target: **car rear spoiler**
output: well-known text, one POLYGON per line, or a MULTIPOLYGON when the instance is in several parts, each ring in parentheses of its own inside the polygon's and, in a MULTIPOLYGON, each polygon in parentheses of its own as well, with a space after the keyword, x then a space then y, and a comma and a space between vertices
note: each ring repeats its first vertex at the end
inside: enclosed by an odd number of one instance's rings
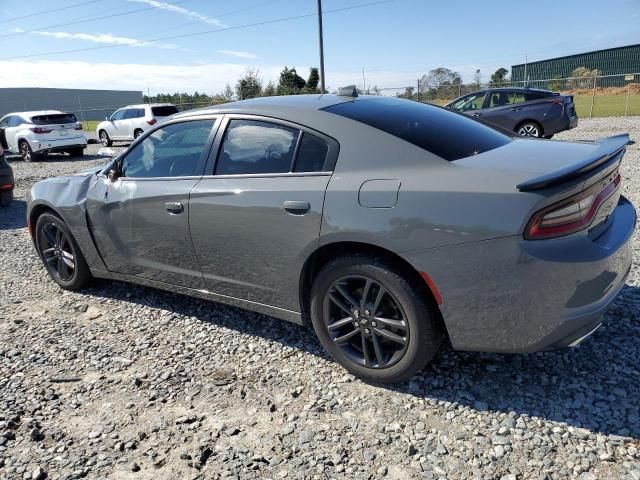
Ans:
POLYGON ((580 161, 573 163, 518 184, 516 187, 519 191, 527 192, 541 189, 563 183, 593 170, 605 164, 619 161, 625 153, 626 146, 629 142, 629 134, 622 134, 600 139, 594 142, 599 146, 590 156, 580 161))

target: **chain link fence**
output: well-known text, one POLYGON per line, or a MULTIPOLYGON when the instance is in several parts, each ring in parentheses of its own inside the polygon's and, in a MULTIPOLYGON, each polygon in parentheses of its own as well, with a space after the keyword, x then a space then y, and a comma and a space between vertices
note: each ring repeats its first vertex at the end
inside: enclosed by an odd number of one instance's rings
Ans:
POLYGON ((486 88, 501 87, 527 87, 551 90, 573 96, 578 116, 582 118, 601 116, 617 116, 640 115, 640 73, 630 73, 621 75, 613 75, 559 78, 516 82, 507 81, 492 83, 486 83, 427 85, 418 80, 415 86, 380 88, 369 89, 367 93, 399 96, 427 103, 432 103, 443 105, 458 97, 486 88))

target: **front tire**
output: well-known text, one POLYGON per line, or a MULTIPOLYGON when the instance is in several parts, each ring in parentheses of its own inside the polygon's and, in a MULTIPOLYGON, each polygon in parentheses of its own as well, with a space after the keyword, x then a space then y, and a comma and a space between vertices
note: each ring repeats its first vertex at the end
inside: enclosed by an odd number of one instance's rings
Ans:
POLYGON ((367 381, 378 383, 395 383, 407 380, 424 367, 437 352, 443 338, 443 332, 438 323, 435 308, 431 307, 424 291, 412 284, 407 274, 386 259, 359 255, 347 257, 340 257, 326 264, 317 276, 312 286, 310 311, 313 327, 321 343, 334 359, 349 371, 367 381))
POLYGON ((62 219, 52 213, 44 213, 37 218, 34 235, 37 251, 47 271, 53 280, 64 289, 71 290, 81 289, 89 284, 92 278, 88 265, 69 229, 62 219))
POLYGON ((105 130, 100 130, 99 135, 100 142, 104 147, 108 147, 112 146, 112 142, 109 136, 105 130))
POLYGON ((12 202, 14 197, 13 191, 12 189, 10 190, 4 190, 0 191, 0 207, 8 207, 11 203, 12 202))

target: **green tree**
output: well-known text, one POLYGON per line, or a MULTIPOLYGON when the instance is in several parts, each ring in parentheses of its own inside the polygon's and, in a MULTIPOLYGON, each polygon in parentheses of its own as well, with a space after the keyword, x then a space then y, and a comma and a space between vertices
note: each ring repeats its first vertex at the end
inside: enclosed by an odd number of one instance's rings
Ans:
POLYGON ((317 67, 311 67, 310 70, 309 76, 306 83, 306 91, 310 93, 319 93, 318 85, 320 79, 319 75, 319 71, 317 67))
POLYGON ((498 87, 506 85, 508 80, 507 76, 509 72, 506 68, 501 67, 495 71, 491 76, 490 81, 490 87, 498 87))
POLYGON ((235 87, 236 97, 240 100, 248 99, 258 97, 262 95, 263 84, 262 80, 259 76, 259 71, 256 69, 248 68, 244 76, 239 79, 238 80, 235 87))
POLYGON ((556 91, 560 91, 565 90, 565 82, 563 79, 559 78, 555 78, 548 82, 547 87, 550 90, 556 91))
POLYGON ((289 69, 286 65, 280 74, 279 81, 277 88, 277 95, 285 95, 300 94, 306 85, 306 81, 297 74, 296 67, 289 69))
POLYGON ((587 88, 593 88, 595 76, 596 77, 600 75, 600 71, 596 69, 591 69, 584 67, 578 67, 572 71, 570 76, 572 77, 569 81, 569 87, 574 89, 587 88))
POLYGON ((439 99, 445 99, 452 98, 458 95, 459 87, 461 81, 461 77, 459 73, 444 67, 440 67, 430 70, 427 74, 422 76, 420 80, 420 88, 421 98, 430 100, 439 99))
POLYGON ((275 83, 273 81, 269 81, 267 85, 264 89, 263 92, 263 96, 274 96, 277 94, 276 87, 275 83))

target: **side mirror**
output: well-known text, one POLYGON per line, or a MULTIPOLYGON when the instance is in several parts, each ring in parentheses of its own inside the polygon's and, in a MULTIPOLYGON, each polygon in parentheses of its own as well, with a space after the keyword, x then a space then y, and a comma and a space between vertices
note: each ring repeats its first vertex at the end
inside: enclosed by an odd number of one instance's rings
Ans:
POLYGON ((110 169, 107 175, 107 177, 109 180, 109 181, 113 182, 117 181, 120 175, 118 171, 115 169, 110 169))

